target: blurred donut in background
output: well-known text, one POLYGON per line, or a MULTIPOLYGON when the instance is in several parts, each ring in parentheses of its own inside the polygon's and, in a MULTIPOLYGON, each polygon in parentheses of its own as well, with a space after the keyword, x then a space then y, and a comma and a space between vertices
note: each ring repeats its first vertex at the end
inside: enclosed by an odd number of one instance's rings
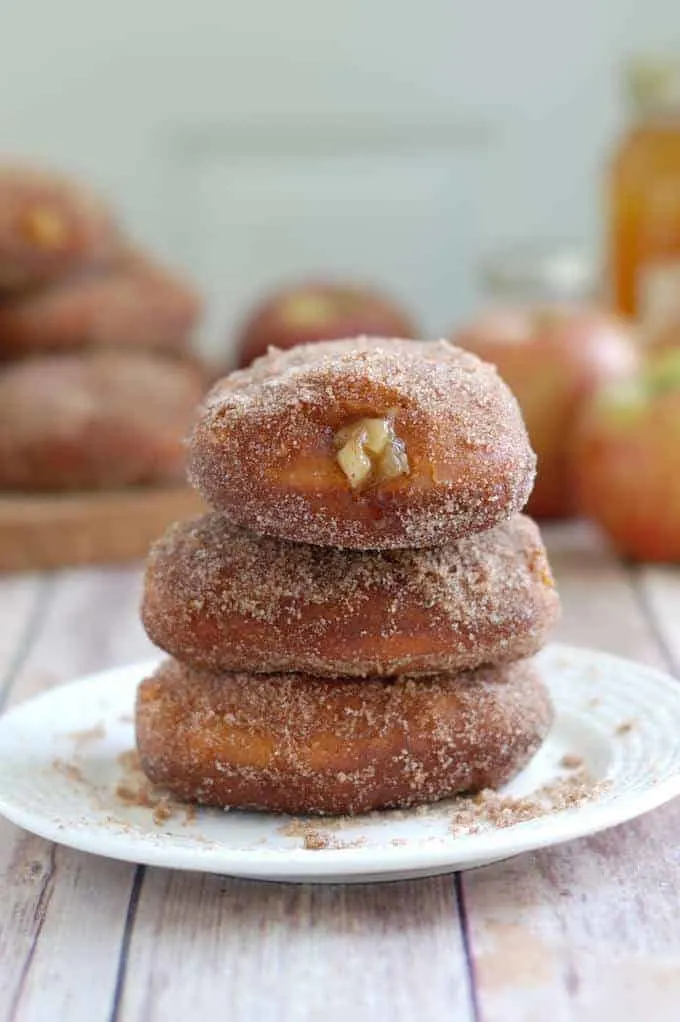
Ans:
POLYGON ((363 284, 311 281, 289 286, 272 294, 254 309, 243 325, 237 339, 237 355, 239 367, 246 367, 256 358, 264 354, 270 346, 285 349, 304 343, 365 335, 375 335, 388 338, 404 338, 417 337, 420 333, 409 312, 392 298, 363 284))
POLYGON ((104 201, 79 183, 58 174, 29 167, 7 165, 0 168, 0 290, 17 290, 50 280, 76 270, 107 262, 117 255, 121 247, 121 237, 112 211, 104 201))
POLYGON ((151 257, 130 248, 110 267, 70 275, 41 288, 0 299, 0 360, 19 357, 38 352, 57 352, 85 348, 135 348, 168 351, 181 351, 187 349, 202 310, 202 303, 198 294, 189 283, 151 257))
POLYGON ((188 433, 204 388, 204 375, 200 366, 194 361, 139 352, 90 351, 64 355, 44 356, 8 364, 0 370, 0 490, 30 492, 92 490, 183 480, 185 463, 184 438, 188 433))

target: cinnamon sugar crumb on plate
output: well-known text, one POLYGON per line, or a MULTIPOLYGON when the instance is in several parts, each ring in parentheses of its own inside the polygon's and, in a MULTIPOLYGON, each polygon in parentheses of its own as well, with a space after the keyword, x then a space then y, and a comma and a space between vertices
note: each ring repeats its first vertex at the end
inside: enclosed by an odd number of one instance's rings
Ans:
POLYGON ((449 822, 454 835, 461 833, 477 833, 481 827, 505 828, 532 821, 544 816, 579 807, 601 795, 606 789, 606 781, 594 782, 582 766, 572 775, 556 779, 538 788, 529 795, 519 797, 507 795, 488 789, 468 798, 461 798, 459 807, 454 809, 449 822))
POLYGON ((346 841, 339 839, 333 835, 325 833, 321 830, 310 830, 305 833, 302 847, 307 850, 319 850, 331 848, 336 850, 341 849, 347 849, 363 847, 366 843, 366 838, 360 838, 350 841, 346 841))
POLYGON ((52 762, 53 769, 68 780, 79 783, 83 783, 84 779, 82 771, 76 763, 65 760, 57 756, 52 762))
POLYGON ((139 754, 136 748, 130 748, 122 752, 117 756, 116 761, 123 771, 127 773, 141 771, 141 763, 139 754))
POLYGON ((101 721, 92 727, 71 732, 69 736, 72 740, 76 754, 80 753, 89 745, 106 737, 106 730, 104 725, 101 721))
POLYGON ((329 837, 318 831, 309 831, 304 835, 303 846, 304 848, 310 850, 318 850, 330 847, 331 842, 329 837))
POLYGON ((572 753, 565 753, 560 760, 560 766, 565 769, 569 770, 573 770, 583 766, 583 757, 572 753))
POLYGON ((162 796, 157 803, 153 811, 153 819, 155 824, 160 825, 169 819, 173 817, 173 810, 170 805, 170 799, 166 796, 162 796))

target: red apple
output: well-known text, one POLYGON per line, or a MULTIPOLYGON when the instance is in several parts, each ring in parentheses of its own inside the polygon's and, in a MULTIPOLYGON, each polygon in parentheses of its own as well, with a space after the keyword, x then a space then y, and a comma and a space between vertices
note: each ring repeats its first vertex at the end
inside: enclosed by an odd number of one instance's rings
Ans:
POLYGON ((583 413, 573 444, 573 459, 578 498, 582 509, 600 523, 620 552, 639 560, 680 562, 680 349, 654 357, 629 380, 609 385, 594 395, 583 413))
POLYGON ((654 356, 658 352, 675 349, 680 349, 680 309, 671 314, 650 322, 643 322, 640 331, 642 341, 646 349, 654 356))
POLYGON ((537 481, 527 507, 528 512, 538 517, 562 517, 575 512, 575 505, 568 458, 569 441, 580 406, 589 393, 604 382, 627 376, 637 367, 639 359, 637 349, 628 330, 623 323, 595 309, 557 308, 524 308, 490 311, 456 334, 454 341, 496 365, 501 375, 517 396, 538 461, 537 481))
POLYGON ((367 334, 389 337, 416 337, 418 332, 409 314, 392 299, 362 285, 321 282, 309 282, 286 288, 272 295, 255 309, 242 328, 238 342, 239 366, 246 366, 273 346, 286 349, 302 343, 367 334))

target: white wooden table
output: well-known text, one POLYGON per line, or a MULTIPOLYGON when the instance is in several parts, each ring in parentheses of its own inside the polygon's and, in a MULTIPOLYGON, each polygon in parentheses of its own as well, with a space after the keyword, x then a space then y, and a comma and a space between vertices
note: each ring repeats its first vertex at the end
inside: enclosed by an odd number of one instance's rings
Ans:
MULTIPOLYGON (((460 875, 372 886, 314 887, 267 884, 130 866, 56 847, 0 821, 0 1019, 27 1022, 115 1022, 119 1020, 224 1020, 228 1022, 383 1022, 478 1022, 537 1022, 680 1019, 680 800, 637 821, 604 834, 460 875)), ((51 576, 7 577, 0 581, 0 698, 5 706, 80 674, 146 656, 151 650, 138 622, 139 571, 125 570, 64 572, 51 576)), ((557 637, 629 656, 677 672, 680 665, 680 572, 623 566, 610 556, 594 534, 578 525, 546 530, 565 611, 557 637)))

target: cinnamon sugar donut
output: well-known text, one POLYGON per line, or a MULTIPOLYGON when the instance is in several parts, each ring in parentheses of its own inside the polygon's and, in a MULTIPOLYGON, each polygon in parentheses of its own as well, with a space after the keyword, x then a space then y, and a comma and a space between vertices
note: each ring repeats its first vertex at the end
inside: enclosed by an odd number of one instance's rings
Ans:
POLYGON ((145 348, 172 352, 185 350, 200 313, 201 304, 197 294, 180 276, 140 254, 129 252, 113 266, 93 272, 80 273, 33 291, 6 297, 0 304, 0 358, 14 358, 37 352, 60 352, 87 347, 145 348))
POLYGON ((301 675, 203 674, 169 660, 139 687, 136 710, 137 743, 146 776, 182 799, 211 805, 291 813, 356 814, 375 809, 431 803, 454 794, 502 785, 529 761, 546 736, 553 716, 547 690, 529 662, 422 680, 328 680, 301 675))
POLYGON ((492 526, 523 507, 533 483, 535 462, 517 403, 492 366, 445 341, 429 342, 361 338, 305 345, 284 353, 275 349, 245 370, 237 371, 218 383, 208 396, 189 445, 190 478, 214 507, 228 511, 236 522, 259 532, 299 542, 364 549, 435 546, 492 526))
POLYGON ((119 252, 120 236, 111 212, 106 204, 79 184, 57 174, 26 167, 0 166, 0 289, 13 290, 48 280, 82 267, 107 261, 119 252))
POLYGON ((11 363, 0 370, 0 490, 45 491, 102 489, 160 481, 179 481, 184 475, 184 441, 203 393, 203 376, 197 364, 141 353, 93 352, 37 358, 11 363))
POLYGON ((384 551, 338 550, 257 536, 233 525, 225 514, 217 512, 173 526, 152 548, 147 564, 142 619, 152 641, 184 662, 201 669, 263 672, 298 671, 325 676, 378 676, 460 670, 531 655, 541 647, 560 606, 538 527, 520 514, 490 530, 441 547, 384 551))

